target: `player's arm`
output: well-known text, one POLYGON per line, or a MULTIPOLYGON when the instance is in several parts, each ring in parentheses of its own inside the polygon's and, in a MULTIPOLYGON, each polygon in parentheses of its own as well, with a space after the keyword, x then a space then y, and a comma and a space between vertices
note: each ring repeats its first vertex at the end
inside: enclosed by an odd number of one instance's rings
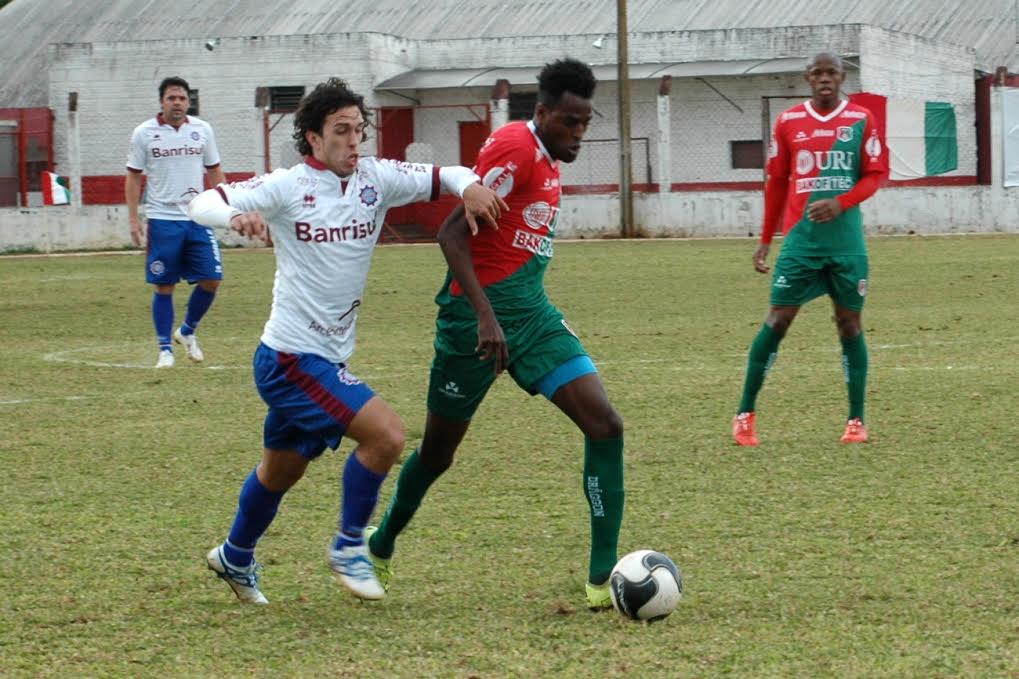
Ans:
POLYGON ((437 239, 449 267, 478 318, 478 343, 476 349, 481 360, 494 359, 494 367, 497 374, 505 368, 508 362, 508 349, 505 336, 489 300, 477 277, 473 264, 470 246, 470 240, 473 232, 467 220, 464 205, 459 205, 446 219, 440 228, 437 239))
POLYGON ((147 156, 147 149, 140 129, 136 129, 132 135, 127 162, 127 170, 125 180, 125 200, 128 210, 130 232, 132 240, 136 246, 142 246, 144 241, 144 232, 139 217, 139 207, 142 183, 142 174, 144 170, 147 156))
POLYGON ((206 167, 206 173, 209 184, 213 187, 217 186, 226 182, 225 174, 220 164, 213 167, 206 167))
POLYGON ((142 172, 129 167, 125 177, 125 200, 128 209, 130 232, 131 238, 135 245, 141 247, 144 243, 144 233, 139 216, 139 206, 142 182, 142 172))
POLYGON ((764 216, 760 241, 752 259, 755 270, 761 273, 767 273, 770 269, 766 262, 772 240, 781 222, 785 207, 789 188, 789 157, 780 119, 776 124, 769 146, 768 174, 765 185, 764 208, 764 216))
POLYGON ((863 138, 866 140, 863 145, 861 157, 861 175, 853 187, 849 191, 834 198, 815 202, 808 206, 808 215, 812 221, 820 223, 831 221, 839 216, 843 212, 861 203, 873 195, 883 183, 888 174, 888 167, 883 150, 883 143, 871 117, 867 115, 863 138))
POLYGON ((503 211, 508 211, 508 207, 501 197, 493 190, 482 185, 478 176, 470 169, 460 166, 440 167, 440 181, 444 191, 462 197, 465 209, 464 216, 472 235, 478 234, 478 219, 482 220, 497 229, 498 221, 503 211))

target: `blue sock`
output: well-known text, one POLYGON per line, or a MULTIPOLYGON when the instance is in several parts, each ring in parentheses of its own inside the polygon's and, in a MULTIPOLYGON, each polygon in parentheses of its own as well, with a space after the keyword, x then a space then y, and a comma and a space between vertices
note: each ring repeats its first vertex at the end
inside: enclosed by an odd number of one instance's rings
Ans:
POLYGON ((153 297, 152 306, 152 315, 160 350, 172 350, 172 332, 174 319, 173 294, 163 294, 156 292, 153 297))
POLYGON ((254 558, 254 550, 258 540, 264 533, 275 517, 285 491, 276 492, 270 491, 264 487, 257 477, 257 473, 254 469, 249 475, 242 486, 240 493, 237 513, 228 538, 223 547, 225 557, 233 566, 244 567, 250 565, 254 558))
POLYGON ((216 293, 207 291, 199 285, 195 285, 188 302, 184 323, 181 327, 181 334, 186 335, 194 334, 201 320, 211 306, 215 297, 216 293))
POLYGON ((342 480, 342 505, 340 521, 340 530, 334 541, 334 550, 350 545, 358 545, 363 543, 362 534, 370 519, 378 500, 379 489, 387 474, 378 474, 364 467, 357 458, 355 449, 349 456, 344 469, 342 480))

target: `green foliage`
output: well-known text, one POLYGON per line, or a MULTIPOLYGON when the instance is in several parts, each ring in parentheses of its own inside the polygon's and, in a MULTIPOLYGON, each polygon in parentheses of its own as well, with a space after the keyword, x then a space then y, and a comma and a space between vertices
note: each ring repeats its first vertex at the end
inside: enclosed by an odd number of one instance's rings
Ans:
MULTIPOLYGON (((850 448, 837 443, 847 411, 834 330, 826 300, 810 303, 794 324, 759 400, 759 449, 731 446, 728 427, 740 393, 745 352, 766 311, 767 279, 752 272, 750 240, 559 243, 547 282, 551 296, 584 339, 626 424, 628 501, 621 549, 661 549, 685 571, 686 596, 669 620, 648 626, 582 608, 587 549, 587 511, 581 487, 582 441, 573 426, 541 397, 529 398, 504 377, 493 388, 449 473, 437 483, 397 548, 393 590, 381 604, 359 604, 332 582, 323 555, 336 521, 341 456, 326 454, 289 495, 259 550, 270 607, 245 608, 204 568, 203 555, 229 530, 241 481, 259 459, 264 408, 251 383, 250 358, 269 308, 274 264, 268 252, 226 252, 227 281, 199 333, 208 363, 154 372, 155 349, 140 257, 0 258, 0 462, 8 477, 0 522, 0 672, 1 676, 658 677, 915 677, 1016 676, 1019 660, 1019 556, 1017 430, 1019 239, 994 236, 872 239, 872 285, 865 317, 871 360, 868 417, 873 443, 850 448)), ((403 415, 412 444, 421 436, 436 291, 444 271, 434 245, 379 249, 359 321, 359 347, 350 365, 403 415)), ((176 296, 179 319, 188 289, 181 285, 176 296)), ((395 472, 384 485, 382 503, 391 495, 395 472)))

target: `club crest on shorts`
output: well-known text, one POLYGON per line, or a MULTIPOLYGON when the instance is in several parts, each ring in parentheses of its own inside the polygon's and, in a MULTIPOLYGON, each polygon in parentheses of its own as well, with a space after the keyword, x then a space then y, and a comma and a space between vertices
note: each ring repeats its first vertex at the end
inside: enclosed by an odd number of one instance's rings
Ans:
POLYGON ((150 272, 155 275, 161 275, 165 273, 166 269, 165 264, 160 260, 155 260, 150 263, 149 268, 150 272))
POLYGON ((345 366, 340 366, 337 371, 337 377, 340 382, 346 385, 350 385, 351 386, 360 384, 363 382, 347 370, 345 366))
POLYGON ((867 279, 860 279, 858 282, 858 286, 857 288, 859 296, 864 297, 867 291, 867 279))

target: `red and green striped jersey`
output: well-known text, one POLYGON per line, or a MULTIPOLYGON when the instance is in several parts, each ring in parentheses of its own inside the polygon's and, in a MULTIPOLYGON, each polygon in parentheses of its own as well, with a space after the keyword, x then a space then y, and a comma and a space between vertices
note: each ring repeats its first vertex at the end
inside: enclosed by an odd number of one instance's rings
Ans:
POLYGON ((761 241, 769 244, 781 216, 784 235, 783 251, 811 255, 846 255, 867 254, 859 203, 874 193, 889 171, 883 152, 883 141, 871 113, 864 107, 842 100, 833 111, 820 113, 807 101, 782 113, 777 122, 769 148, 768 173, 765 201, 765 220, 761 241), (816 224, 806 216, 809 202, 836 197, 844 210, 834 221, 816 224))
MULTIPOLYGON (((481 149, 474 169, 485 185, 495 190, 506 202, 510 209, 501 216, 498 230, 480 223, 479 233, 470 240, 473 269, 499 318, 529 313, 546 299, 543 283, 544 272, 553 254, 553 241, 561 196, 559 162, 553 160, 537 136, 532 123, 515 122, 507 124, 490 135, 481 149)), ((459 285, 450 274, 436 300, 442 306, 470 308, 459 285)))

